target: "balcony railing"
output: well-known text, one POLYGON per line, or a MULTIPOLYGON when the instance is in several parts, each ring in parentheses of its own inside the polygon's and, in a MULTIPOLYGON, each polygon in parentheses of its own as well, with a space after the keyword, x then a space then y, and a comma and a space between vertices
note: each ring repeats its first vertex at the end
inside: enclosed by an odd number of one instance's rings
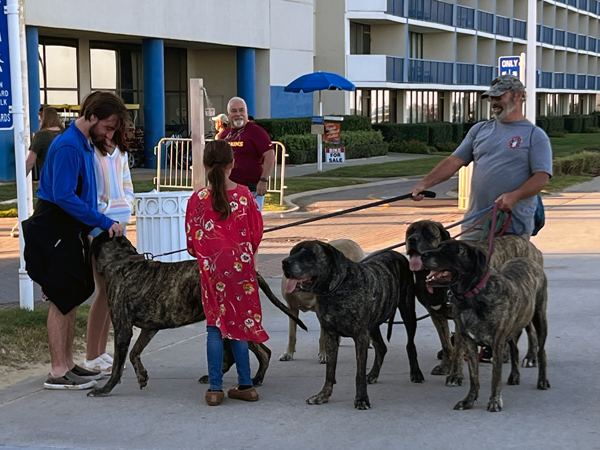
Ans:
POLYGON ((577 0, 567 0, 567 2, 566 2, 568 5, 576 7, 577 5, 577 0))
POLYGON ((577 38, 577 48, 581 50, 586 50, 586 46, 587 36, 583 35, 578 35, 577 38))
POLYGON ((597 78, 596 81, 596 87, 597 85, 599 89, 600 87, 600 76, 595 77, 597 78))
POLYGON ((386 13, 398 16, 404 16, 404 0, 387 0, 387 8, 386 13))
POLYGON ((596 0, 589 0, 588 5, 588 11, 595 14, 598 14, 598 1, 596 0))
POLYGON ((569 89, 574 89, 575 87, 575 74, 566 73, 566 88, 569 89))
POLYGON ((587 78, 587 89, 592 89, 592 90, 596 89, 596 76, 588 75, 587 78))
POLYGON ((496 67, 494 66, 481 65, 477 65, 477 85, 490 85, 494 77, 494 75, 497 71, 496 67))
POLYGON ((594 52, 596 52, 597 44, 597 39, 595 38, 589 37, 588 40, 588 50, 594 52))
POLYGON ((409 0, 409 9, 408 14, 411 18, 435 22, 453 26, 453 4, 448 3, 436 0, 409 0))
POLYGON ((453 84, 453 63, 447 62, 413 59, 408 59, 408 81, 416 83, 428 83, 453 84))
POLYGON ((492 33, 494 32, 494 15, 490 13, 483 11, 478 11, 478 23, 477 30, 492 33))
POLYGON ((496 16, 496 34, 506 36, 510 36, 510 19, 506 17, 498 16, 496 16))
POLYGON ((474 16, 475 12, 474 8, 470 8, 458 5, 457 4, 456 17, 456 26, 458 27, 474 29, 475 27, 474 20, 474 16))
POLYGON ((560 89, 564 88, 564 82, 565 74, 563 73, 555 73, 554 76, 554 88, 556 89, 560 89))
POLYGON ((540 75, 537 78, 537 87, 548 88, 552 88, 552 72, 548 72, 542 71, 540 75))
POLYGON ((559 29, 555 30, 555 44, 558 46, 565 46, 565 31, 563 30, 557 30, 559 29))
POLYGON ((577 48, 576 44, 577 42, 577 35, 573 33, 569 32, 567 32, 567 45, 565 46, 572 48, 577 48))
POLYGON ((513 36, 517 38, 526 39, 526 22, 521 20, 515 19, 513 19, 513 36))
POLYGON ((538 25, 537 28, 537 40, 544 43, 553 44, 553 28, 545 26, 538 25))
POLYGON ((473 64, 461 63, 457 63, 457 84, 463 84, 474 85, 474 73, 475 65, 473 64))
POLYGON ((386 81, 391 82, 396 82, 400 83, 403 82, 404 76, 404 59, 398 57, 386 56, 386 81))
POLYGON ((585 89, 586 87, 586 75, 580 74, 578 74, 577 77, 577 89, 585 89))
POLYGON ((579 0, 579 5, 578 7, 583 10, 587 10, 588 8, 588 0, 579 0))

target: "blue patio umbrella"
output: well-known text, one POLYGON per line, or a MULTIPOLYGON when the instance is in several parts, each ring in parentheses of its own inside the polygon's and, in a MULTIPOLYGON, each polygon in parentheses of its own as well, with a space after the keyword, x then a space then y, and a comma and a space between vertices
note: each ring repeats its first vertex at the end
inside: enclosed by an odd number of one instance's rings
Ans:
MULTIPOLYGON (((319 116, 322 116, 322 111, 321 90, 338 90, 355 91, 355 85, 344 77, 340 75, 333 73, 319 71, 312 73, 306 74, 299 77, 293 81, 284 88, 284 92, 303 93, 319 92, 319 116)), ((318 134, 318 172, 322 172, 322 135, 318 134)))

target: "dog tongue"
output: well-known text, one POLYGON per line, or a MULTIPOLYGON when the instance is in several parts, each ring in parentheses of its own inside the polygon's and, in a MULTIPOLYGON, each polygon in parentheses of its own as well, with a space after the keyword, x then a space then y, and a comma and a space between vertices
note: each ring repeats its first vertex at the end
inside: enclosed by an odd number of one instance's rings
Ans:
POLYGON ((427 291, 431 294, 433 294, 433 287, 429 285, 426 285, 427 291))
POLYGON ((409 266, 411 271, 419 271, 423 269, 421 258, 419 255, 412 255, 414 256, 410 256, 409 262, 409 266))
POLYGON ((285 287, 286 293, 290 293, 293 292, 296 287, 296 286, 300 280, 296 279, 288 279, 288 280, 285 287))

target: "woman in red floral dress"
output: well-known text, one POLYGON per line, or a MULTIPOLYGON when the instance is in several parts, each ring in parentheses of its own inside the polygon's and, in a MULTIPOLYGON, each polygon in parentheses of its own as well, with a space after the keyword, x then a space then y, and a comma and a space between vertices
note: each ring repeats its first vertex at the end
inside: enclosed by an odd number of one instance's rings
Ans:
POLYGON ((262 325, 262 314, 257 282, 255 256, 262 237, 263 229, 262 216, 254 199, 247 187, 232 182, 229 177, 234 164, 232 148, 226 141, 213 141, 206 145, 203 161, 210 185, 194 193, 189 199, 186 214, 187 251, 199 261, 203 305, 207 320, 207 355, 210 387, 204 398, 209 405, 219 405, 224 397, 222 386, 223 339, 230 339, 236 363, 239 384, 228 391, 228 397, 249 401, 258 401, 258 394, 252 385, 247 341, 264 342, 269 338, 262 325))

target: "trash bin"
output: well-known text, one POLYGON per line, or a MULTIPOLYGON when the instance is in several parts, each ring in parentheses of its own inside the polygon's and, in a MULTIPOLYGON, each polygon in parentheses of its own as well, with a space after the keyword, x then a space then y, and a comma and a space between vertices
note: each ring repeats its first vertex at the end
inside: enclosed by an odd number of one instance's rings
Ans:
POLYGON ((159 262, 172 262, 193 259, 186 251, 185 220, 187 202, 193 191, 161 192, 154 190, 147 193, 135 194, 137 245, 138 253, 144 253, 148 252, 157 255, 179 250, 183 251, 156 258, 159 262))

